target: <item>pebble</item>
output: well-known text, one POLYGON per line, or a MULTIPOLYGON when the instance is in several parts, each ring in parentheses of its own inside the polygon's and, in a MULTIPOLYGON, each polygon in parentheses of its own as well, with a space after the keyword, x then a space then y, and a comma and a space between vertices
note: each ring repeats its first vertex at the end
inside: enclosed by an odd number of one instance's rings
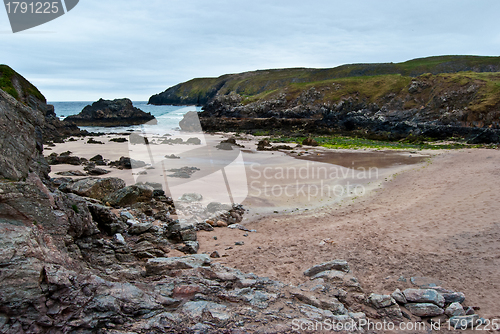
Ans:
POLYGON ((236 247, 237 246, 240 246, 244 245, 244 242, 242 241, 237 241, 239 242, 235 242, 236 247))
POLYGON ((210 256, 212 258, 220 258, 220 256, 218 252, 216 251, 215 251, 211 253, 210 256))
POLYGON ((123 245, 127 243, 126 242, 122 234, 118 233, 114 235, 114 238, 116 242, 123 245))
POLYGON ((218 240, 218 237, 217 236, 213 236, 214 241, 215 240, 218 240))

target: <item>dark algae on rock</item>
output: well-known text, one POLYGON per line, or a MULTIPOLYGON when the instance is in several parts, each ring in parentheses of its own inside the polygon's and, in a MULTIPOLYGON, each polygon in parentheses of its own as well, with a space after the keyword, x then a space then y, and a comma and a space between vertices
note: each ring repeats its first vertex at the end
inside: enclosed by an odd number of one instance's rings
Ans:
POLYGON ((69 122, 73 122, 80 126, 103 126, 108 127, 119 126, 138 125, 150 122, 150 124, 156 124, 156 119, 150 113, 146 113, 139 109, 134 107, 131 100, 126 98, 121 99, 109 100, 101 99, 91 105, 86 106, 78 115, 69 116, 65 120, 69 122))

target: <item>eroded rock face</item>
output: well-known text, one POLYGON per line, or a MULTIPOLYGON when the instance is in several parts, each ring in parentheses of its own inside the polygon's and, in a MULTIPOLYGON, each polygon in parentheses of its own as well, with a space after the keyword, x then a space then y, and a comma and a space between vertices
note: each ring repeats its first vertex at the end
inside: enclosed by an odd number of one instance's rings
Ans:
POLYGON ((11 96, 2 90, 0 92, 0 176, 12 180, 20 180, 27 177, 31 166, 36 159, 41 155, 43 148, 42 127, 44 123, 44 118, 41 112, 25 106, 17 101, 11 96))
POLYGON ((156 120, 150 113, 146 113, 137 108, 133 107, 131 99, 124 99, 106 100, 102 99, 84 108, 78 115, 70 116, 65 119, 66 122, 72 122, 80 126, 118 126, 137 125, 152 122, 151 124, 156 124, 156 120))
POLYGON ((60 186, 61 191, 73 193, 78 195, 92 198, 96 199, 101 200, 108 196, 125 187, 126 183, 122 179, 110 177, 111 178, 86 178, 68 182, 60 186))

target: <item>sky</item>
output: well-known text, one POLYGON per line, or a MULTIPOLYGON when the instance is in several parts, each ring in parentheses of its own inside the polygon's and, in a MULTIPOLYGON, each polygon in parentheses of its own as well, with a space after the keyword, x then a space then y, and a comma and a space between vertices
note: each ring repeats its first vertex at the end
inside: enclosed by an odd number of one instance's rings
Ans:
POLYGON ((9 65, 36 86, 46 97, 48 101, 91 101, 127 97, 135 101, 147 101, 151 95, 161 92, 174 85, 198 77, 217 77, 224 74, 271 68, 304 67, 325 68, 354 63, 400 62, 416 58, 438 55, 479 55, 498 56, 500 52, 500 1, 496 0, 364 0, 339 1, 335 0, 264 0, 243 1, 237 0, 148 0, 81 0, 75 8, 61 17, 40 26, 15 34, 11 31, 6 11, 0 8, 0 63, 9 65))

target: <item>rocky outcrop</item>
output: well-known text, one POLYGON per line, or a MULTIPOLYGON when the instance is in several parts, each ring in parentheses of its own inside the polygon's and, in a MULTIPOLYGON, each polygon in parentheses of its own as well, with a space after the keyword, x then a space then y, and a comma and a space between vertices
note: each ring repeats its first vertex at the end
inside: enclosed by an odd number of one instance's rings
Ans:
POLYGON ((48 105, 46 99, 40 91, 21 75, 6 65, 0 65, 0 88, 13 97, 18 101, 34 110, 41 112, 45 120, 41 129, 44 142, 60 142, 65 138, 69 136, 79 136, 88 134, 87 131, 82 131, 73 123, 60 121, 55 113, 53 105, 48 105))
POLYGON ((77 115, 70 116, 65 119, 66 122, 72 122, 80 126, 103 126, 107 127, 135 125, 143 124, 149 122, 156 124, 156 119, 150 113, 146 113, 137 108, 133 107, 131 99, 125 99, 106 100, 102 99, 87 106, 77 115))
POLYGON ((0 177, 18 181, 27 177, 29 172, 37 169, 37 161, 41 163, 43 144, 42 130, 44 122, 43 114, 39 111, 28 107, 19 102, 2 90, 0 91, 0 177))

